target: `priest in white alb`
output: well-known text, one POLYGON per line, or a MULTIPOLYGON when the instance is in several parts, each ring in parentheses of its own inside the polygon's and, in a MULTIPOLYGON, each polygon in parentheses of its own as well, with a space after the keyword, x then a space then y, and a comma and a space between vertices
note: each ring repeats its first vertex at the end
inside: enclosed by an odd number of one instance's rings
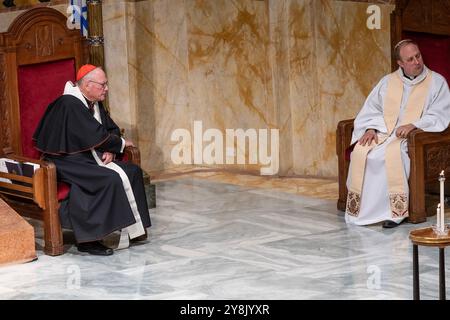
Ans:
POLYGON ((428 132, 441 132, 448 127, 450 119, 450 94, 448 84, 443 76, 425 67, 418 45, 414 41, 408 39, 400 41, 395 47, 394 54, 399 66, 398 70, 382 78, 369 95, 354 122, 354 128, 351 144, 357 143, 352 153, 347 183, 348 193, 345 218, 348 224, 365 225, 383 222, 382 226, 386 228, 396 227, 408 217, 409 192, 408 181, 410 170, 410 161, 407 148, 407 135, 412 130, 418 128, 428 132))

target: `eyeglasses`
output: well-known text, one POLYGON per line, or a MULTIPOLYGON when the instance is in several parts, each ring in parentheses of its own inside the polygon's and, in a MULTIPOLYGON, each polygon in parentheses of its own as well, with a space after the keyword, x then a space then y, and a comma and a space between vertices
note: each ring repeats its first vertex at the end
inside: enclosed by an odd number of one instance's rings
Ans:
POLYGON ((91 80, 88 81, 93 82, 101 86, 103 90, 104 89, 108 86, 108 81, 102 83, 91 80))

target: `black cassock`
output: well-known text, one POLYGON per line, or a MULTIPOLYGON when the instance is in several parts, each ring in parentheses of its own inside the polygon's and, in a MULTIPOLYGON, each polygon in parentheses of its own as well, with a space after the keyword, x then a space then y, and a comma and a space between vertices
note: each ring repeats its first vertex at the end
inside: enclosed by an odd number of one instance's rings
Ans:
MULTIPOLYGON (((55 164, 57 171, 58 180, 66 183, 71 186, 68 198, 62 202, 59 211, 62 226, 73 230, 77 242, 100 240, 112 232, 130 226, 136 222, 121 179, 118 173, 110 169, 98 165, 90 149, 95 148, 98 154, 102 152, 120 153, 122 142, 120 135, 120 130, 99 102, 99 108, 102 125, 97 121, 83 103, 76 97, 69 95, 63 95, 49 105, 34 134, 33 138, 36 142, 36 148, 44 154, 44 159, 55 164)), ((124 170, 129 179, 144 228, 150 227, 151 223, 145 193, 141 168, 133 164, 119 161, 113 161, 124 170)))

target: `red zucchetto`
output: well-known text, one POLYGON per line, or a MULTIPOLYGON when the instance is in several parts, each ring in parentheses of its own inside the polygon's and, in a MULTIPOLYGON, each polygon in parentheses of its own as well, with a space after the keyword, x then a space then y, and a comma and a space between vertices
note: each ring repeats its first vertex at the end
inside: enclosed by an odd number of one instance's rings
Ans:
POLYGON ((81 67, 80 68, 77 73, 76 81, 78 81, 84 77, 87 74, 97 68, 98 67, 90 64, 86 64, 81 67))

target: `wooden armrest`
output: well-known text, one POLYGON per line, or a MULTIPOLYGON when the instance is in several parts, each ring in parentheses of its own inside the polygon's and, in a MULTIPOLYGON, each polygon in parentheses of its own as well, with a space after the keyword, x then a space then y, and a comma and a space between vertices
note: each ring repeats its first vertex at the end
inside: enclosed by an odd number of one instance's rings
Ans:
MULTIPOLYGON (((448 128, 442 132, 425 132, 419 129, 415 129, 408 134, 408 152, 411 162, 410 186, 414 186, 416 190, 415 194, 425 194, 425 184, 428 190, 433 189, 440 171, 446 168, 445 164, 447 160, 446 151, 450 146, 450 128, 448 128)), ((419 206, 423 209, 424 204, 422 202, 419 206)))
POLYGON ((140 152, 138 148, 137 147, 133 147, 130 146, 126 147, 125 148, 123 153, 127 155, 129 161, 132 163, 137 165, 140 166, 140 152))
POLYGON ((411 131, 408 135, 408 144, 409 148, 413 148, 417 145, 422 145, 433 144, 441 142, 450 142, 450 127, 442 132, 425 132, 420 129, 415 129, 411 131))
POLYGON ((343 154, 343 151, 350 146, 351 139, 354 126, 354 119, 346 119, 348 120, 343 120, 339 122, 337 127, 336 134, 336 152, 338 156, 343 154))
POLYGON ((33 176, 33 193, 34 197, 33 199, 41 208, 45 210, 50 203, 57 204, 57 176, 56 167, 54 163, 43 161, 39 161, 42 167, 36 170, 33 176))
MULTIPOLYGON (((124 148, 123 154, 125 154, 130 162, 139 166, 140 166, 140 152, 138 148, 137 147, 133 147, 129 146, 124 148)), ((121 137, 124 138, 125 130, 124 128, 120 129, 121 137)))
POLYGON ((344 130, 348 130, 348 129, 352 130, 354 126, 354 119, 345 119, 347 120, 343 120, 338 123, 338 128, 340 128, 344 130))

